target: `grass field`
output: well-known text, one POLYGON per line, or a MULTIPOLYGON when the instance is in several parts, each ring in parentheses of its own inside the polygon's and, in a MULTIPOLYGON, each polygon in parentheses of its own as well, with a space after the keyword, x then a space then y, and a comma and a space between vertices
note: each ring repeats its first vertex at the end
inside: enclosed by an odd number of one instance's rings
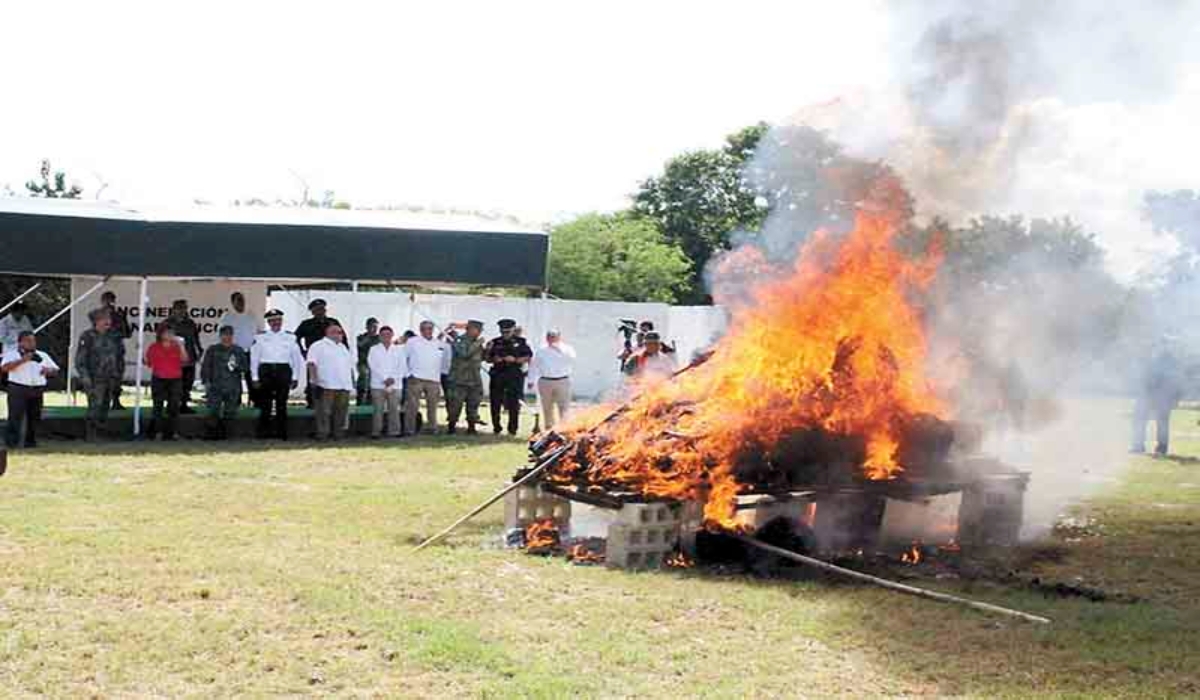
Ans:
MULTIPOLYGON (((102 696, 331 694, 375 696, 780 696, 944 694, 1162 697, 1200 694, 1200 467, 1184 460, 1132 459, 1123 481, 1082 507, 1093 523, 1086 532, 1031 547, 1022 573, 1084 583, 1140 597, 1134 604, 1045 597, 1026 588, 955 580, 923 580, 926 585, 1049 616, 1055 623, 1041 627, 846 583, 757 579, 688 571, 636 575, 532 557, 499 548, 501 509, 492 509, 441 546, 414 556, 411 545, 494 491, 523 457, 523 443, 488 437, 472 442, 425 438, 398 443, 353 442, 334 448, 238 442, 218 451, 206 443, 89 446, 63 442, 11 456, 9 474, 0 479, 0 695, 102 696)), ((1195 413, 1179 411, 1180 453, 1200 455, 1195 413)))

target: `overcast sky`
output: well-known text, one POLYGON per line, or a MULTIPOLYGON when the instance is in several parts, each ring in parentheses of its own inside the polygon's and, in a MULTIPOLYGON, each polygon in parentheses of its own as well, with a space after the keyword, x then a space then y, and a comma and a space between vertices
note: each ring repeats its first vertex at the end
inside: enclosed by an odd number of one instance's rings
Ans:
POLYGON ((328 189, 357 204, 396 202, 505 210, 538 220, 564 212, 620 208, 637 183, 682 150, 718 145, 724 134, 762 119, 775 120, 810 102, 837 94, 848 82, 877 80, 882 62, 871 60, 884 17, 867 3, 537 2, 224 2, 180 3, 81 1, 6 5, 0 43, 5 107, 0 117, 0 182, 19 188, 46 155, 95 193, 98 177, 110 185, 103 195, 131 204, 264 197, 299 197, 301 186, 291 170, 308 181, 314 196, 328 189), (855 66, 834 72, 823 69, 833 54, 855 66), (849 53, 839 43, 853 33, 863 40, 849 53))
MULTIPOLYGON (((79 180, 90 198, 106 182, 102 197, 135 206, 300 197, 305 179, 314 198, 329 190, 357 205, 408 204, 503 211, 533 222, 553 221, 579 211, 620 209, 640 181, 682 150, 718 146, 724 135, 757 121, 785 122, 816 102, 901 88, 909 66, 895 38, 916 36, 930 5, 853 0, 834 2, 648 2, 339 2, 62 0, 6 4, 1 32, 0 183, 21 191, 44 156, 79 180)), ((1115 269, 1132 275, 1161 245, 1140 220, 1138 205, 1143 188, 1198 187, 1200 83, 1194 40, 1154 39, 1173 24, 1149 14, 1145 25, 1126 32, 1119 63, 1133 63, 1153 45, 1194 47, 1157 62, 1173 68, 1134 104, 1111 99, 1059 99, 1042 94, 1032 106, 1056 135, 1025 153, 1005 207, 1032 215, 1072 215, 1100 233, 1115 269)), ((1072 54, 1056 60, 1096 84, 1106 80, 1090 59, 1072 54)), ((1088 45, 1095 31, 1077 25, 1074 40, 1088 45)))

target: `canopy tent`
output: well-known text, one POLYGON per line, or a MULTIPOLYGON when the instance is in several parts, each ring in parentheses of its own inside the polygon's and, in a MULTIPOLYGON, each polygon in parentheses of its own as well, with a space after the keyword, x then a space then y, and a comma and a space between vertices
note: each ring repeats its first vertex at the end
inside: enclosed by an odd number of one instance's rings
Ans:
POLYGON ((415 214, 390 211, 352 211, 262 207, 218 208, 196 207, 183 212, 141 212, 107 205, 59 200, 0 198, 0 273, 46 276, 104 276, 372 282, 544 289, 549 242, 546 233, 470 217, 415 214))
MULTIPOLYGON (((275 207, 194 207, 181 211, 141 211, 95 202, 0 197, 0 273, 43 277, 102 278, 36 330, 40 330, 81 302, 111 278, 135 278, 141 281, 137 319, 144 318, 148 284, 152 279, 190 280, 218 278, 288 282, 350 282, 356 291, 361 283, 440 286, 502 287, 544 291, 550 238, 542 231, 516 227, 489 218, 399 211, 362 211, 275 207)), ((136 382, 138 398, 134 413, 134 433, 139 433, 143 366, 138 362, 136 382)), ((139 333, 138 357, 143 353, 143 333, 139 333)))

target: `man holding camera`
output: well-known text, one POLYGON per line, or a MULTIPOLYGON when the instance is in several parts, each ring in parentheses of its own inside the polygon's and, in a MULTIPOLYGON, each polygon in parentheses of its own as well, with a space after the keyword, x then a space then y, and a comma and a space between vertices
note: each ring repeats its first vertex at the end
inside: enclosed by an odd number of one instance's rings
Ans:
POLYGON ((4 443, 10 448, 18 447, 23 432, 25 448, 37 447, 36 429, 42 413, 43 396, 48 378, 58 373, 59 367, 49 356, 37 350, 36 337, 31 331, 21 331, 15 346, 6 350, 0 360, 0 371, 9 375, 9 384, 7 397, 8 417, 4 443))

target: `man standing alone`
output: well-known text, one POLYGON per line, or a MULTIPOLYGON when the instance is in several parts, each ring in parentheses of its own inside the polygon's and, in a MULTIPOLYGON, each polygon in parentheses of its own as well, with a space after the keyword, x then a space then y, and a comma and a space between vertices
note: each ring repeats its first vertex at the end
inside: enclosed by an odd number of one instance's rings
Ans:
POLYGON ((447 397, 448 421, 448 434, 455 434, 459 418, 465 403, 467 422, 466 434, 473 435, 477 433, 476 425, 479 421, 479 407, 481 403, 483 390, 481 372, 485 344, 482 338, 483 322, 471 320, 466 323, 465 333, 459 337, 452 329, 450 332, 453 339, 451 343, 450 392, 447 397))
POLYGON ((535 353, 531 362, 530 371, 531 380, 535 380, 542 411, 543 428, 548 430, 565 418, 569 410, 572 397, 571 379, 576 358, 576 352, 571 346, 562 341, 559 330, 550 329, 546 334, 546 344, 535 353))
POLYGON ((434 337, 434 324, 429 321, 422 321, 419 327, 420 334, 410 339, 405 344, 407 354, 409 375, 405 410, 406 416, 406 425, 414 432, 420 403, 423 398, 427 407, 422 433, 436 434, 437 424, 438 402, 441 396, 441 376, 446 354, 450 351, 444 342, 434 337))
POLYGON ((316 419, 316 438, 321 441, 329 438, 340 439, 345 436, 350 396, 355 389, 356 359, 344 341, 344 331, 340 325, 327 325, 325 338, 313 344, 308 350, 307 361, 309 383, 321 388, 317 398, 316 419))
POLYGON ((516 435, 518 431, 521 401, 524 388, 524 366, 531 360, 532 352, 525 340, 515 334, 516 322, 511 319, 503 319, 497 322, 502 335, 489 342, 485 354, 485 360, 491 365, 489 371, 490 378, 489 387, 492 423, 495 434, 501 434, 501 407, 508 412, 507 428, 509 435, 516 435))
POLYGON ((0 359, 0 372, 8 374, 7 404, 8 410, 5 443, 8 448, 16 448, 23 437, 25 448, 37 447, 36 428, 41 417, 43 396, 48 377, 58 374, 59 367, 47 354, 37 351, 36 336, 30 331, 22 331, 15 345, 5 351, 0 359))
POLYGON ((93 327, 81 335, 75 355, 75 373, 80 386, 86 392, 88 403, 86 425, 86 440, 93 441, 106 425, 108 414, 112 404, 112 396, 116 386, 122 379, 125 366, 125 343, 110 332, 112 319, 109 314, 98 314, 93 320, 93 327))
POLYGON ((187 358, 182 369, 182 392, 180 406, 180 414, 191 414, 196 412, 189 405, 191 390, 195 383, 197 367, 203 351, 199 338, 199 328, 189 315, 188 302, 182 298, 172 304, 171 312, 165 323, 183 344, 187 358))

